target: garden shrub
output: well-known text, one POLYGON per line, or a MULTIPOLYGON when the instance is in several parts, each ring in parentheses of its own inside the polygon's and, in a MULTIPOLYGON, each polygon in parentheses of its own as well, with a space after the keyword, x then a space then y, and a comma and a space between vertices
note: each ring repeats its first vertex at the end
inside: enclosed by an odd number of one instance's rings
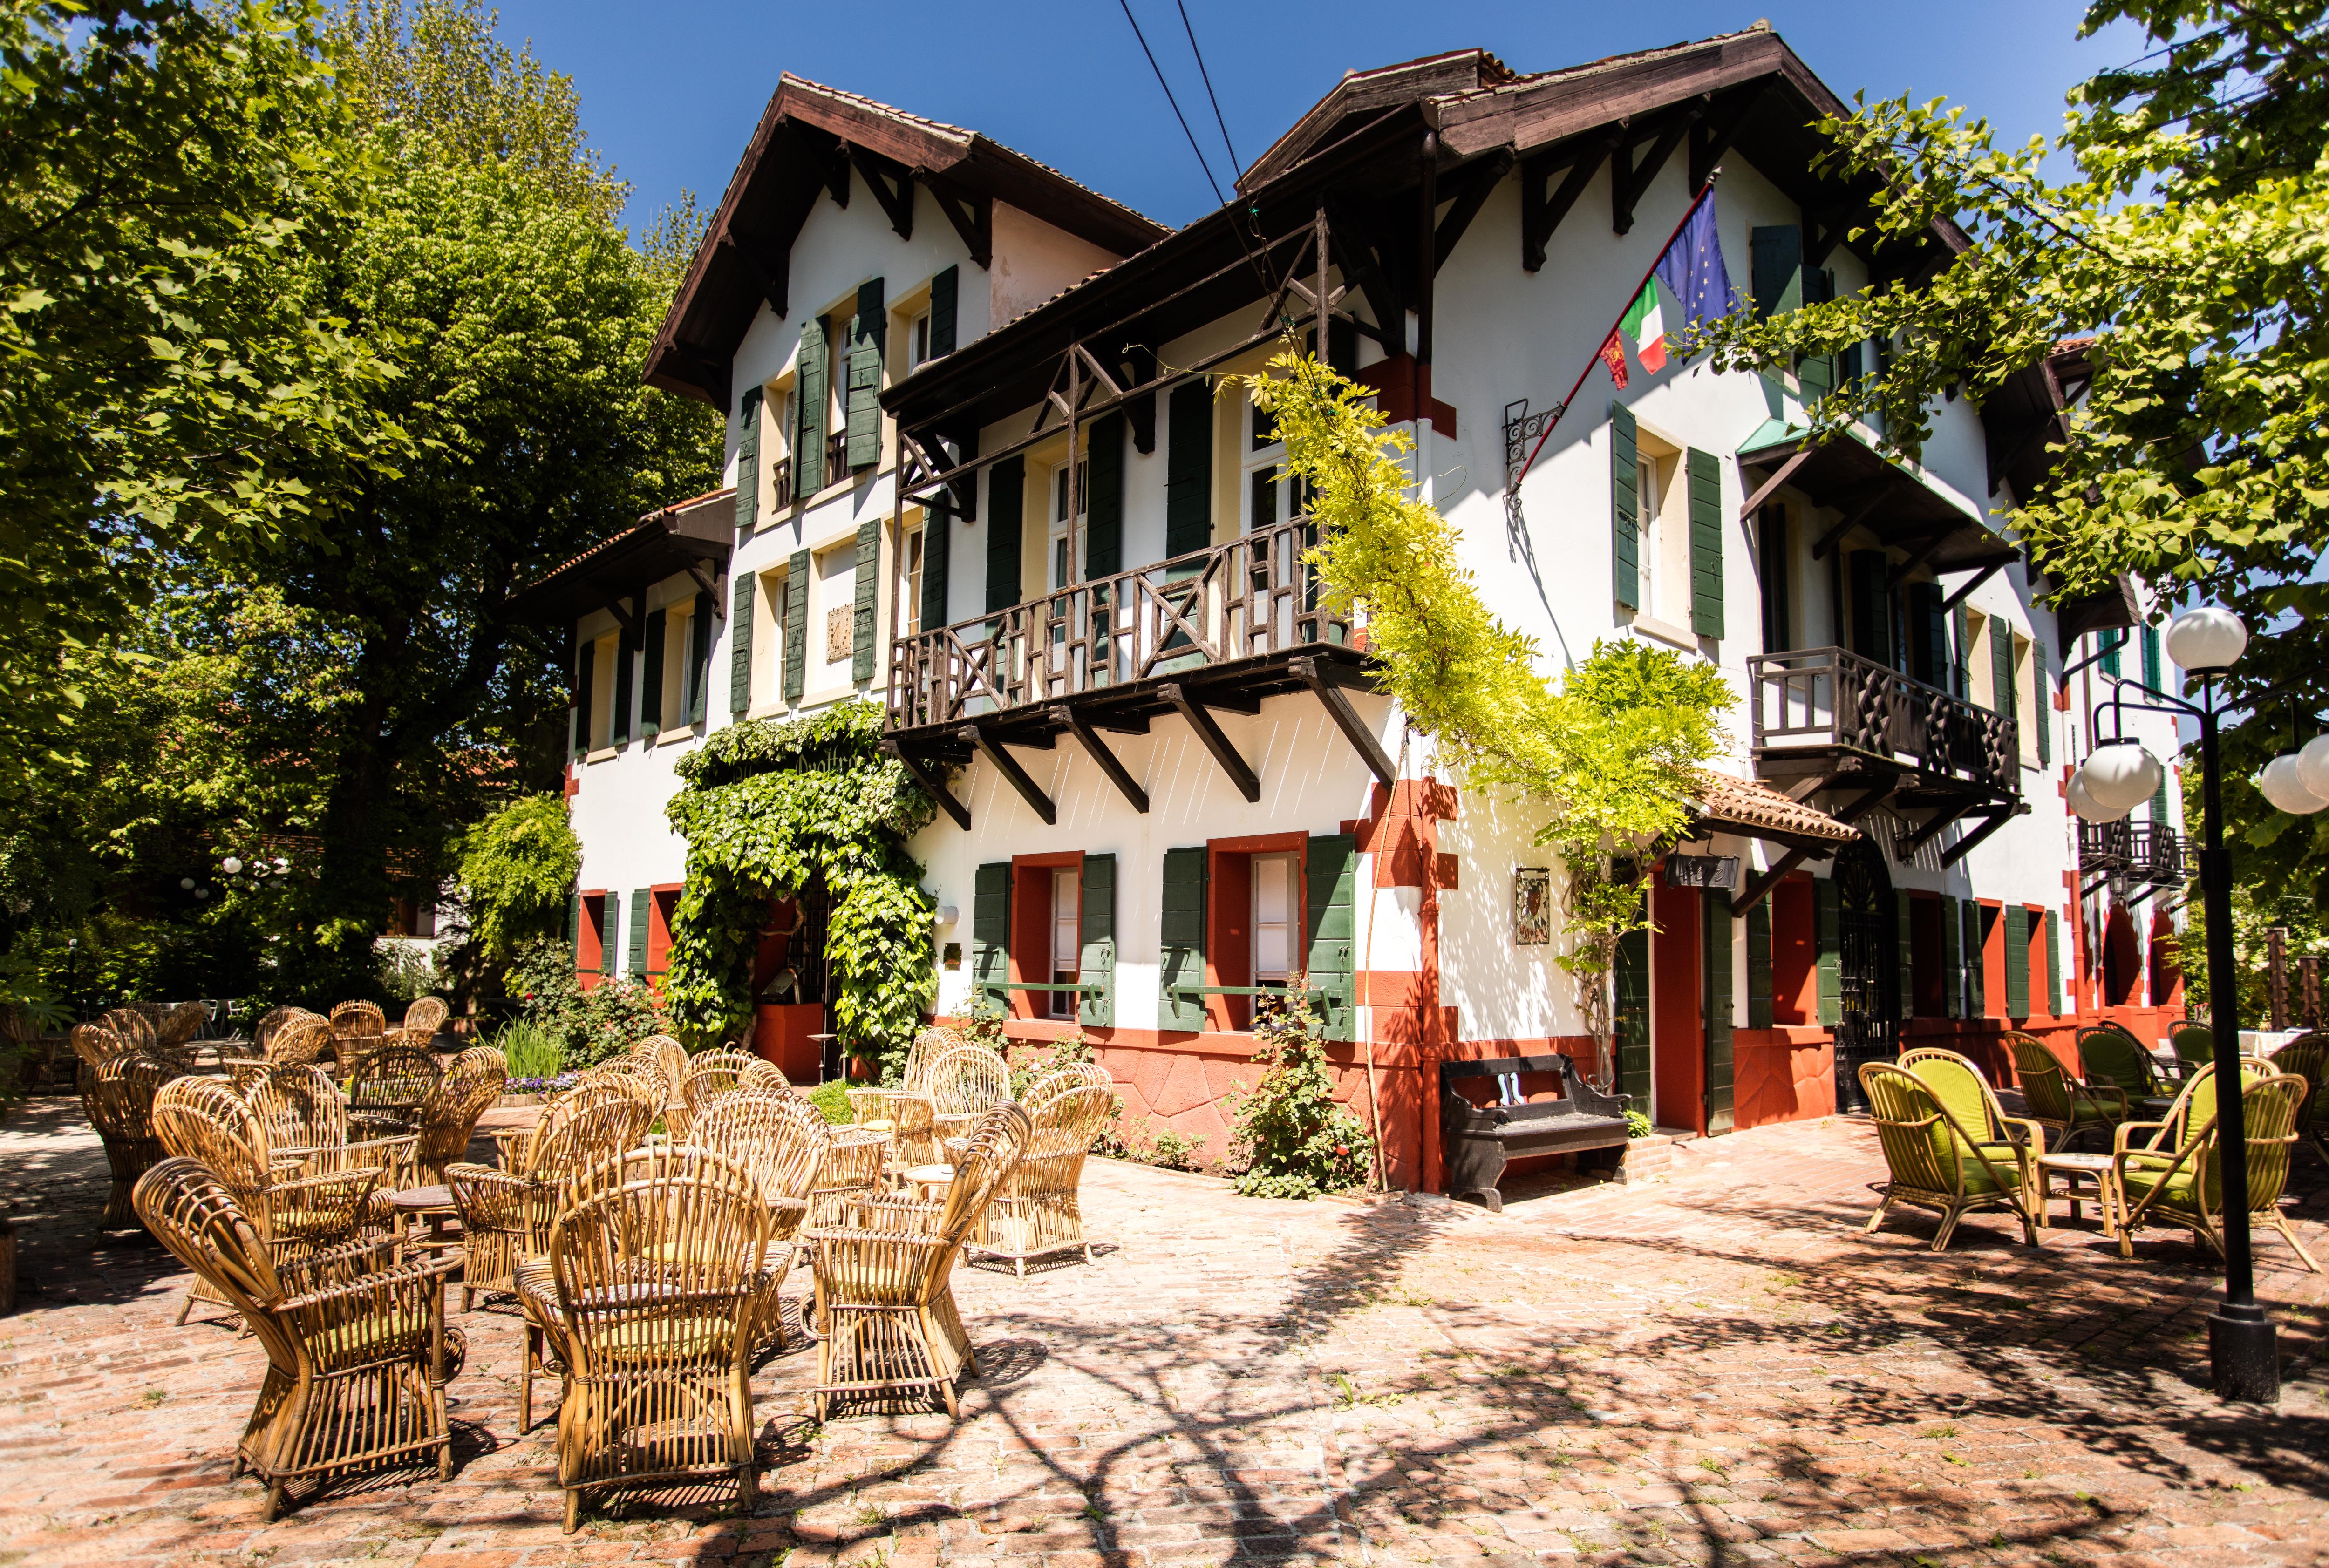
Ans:
POLYGON ((848 1125, 853 1122, 853 1114, 846 1095, 846 1085, 838 1079, 821 1084, 802 1096, 819 1111, 829 1125, 848 1125))
POLYGON ((585 1067, 618 1055, 648 1036, 667 1031, 667 1020, 659 998, 647 987, 623 975, 608 975, 588 992, 583 991, 572 964, 571 950, 561 942, 542 939, 523 949, 510 967, 506 982, 511 998, 519 1003, 518 1019, 539 1026, 561 1045, 566 1067, 585 1067))
POLYGON ((472 941, 486 960, 505 962, 530 940, 551 936, 560 928, 581 863, 581 847, 569 822, 566 802, 561 794, 543 793, 515 799, 471 828, 464 837, 458 874, 472 941))
MULTIPOLYGON (((1368 1181, 1373 1146, 1358 1119, 1334 1100, 1318 1021, 1306 1003, 1258 997, 1254 1029, 1257 1044, 1252 1061, 1264 1071, 1251 1090, 1232 1089, 1224 1098, 1233 1126, 1230 1160, 1238 1193, 1248 1196, 1307 1199, 1359 1188, 1368 1181)), ((1299 996, 1300 981, 1290 987, 1299 996)))
POLYGON ((566 1051, 563 1038, 540 1020, 521 1018, 504 1025, 490 1043, 504 1056, 514 1092, 525 1092, 515 1087, 521 1081, 535 1085, 558 1078, 564 1071, 566 1051))

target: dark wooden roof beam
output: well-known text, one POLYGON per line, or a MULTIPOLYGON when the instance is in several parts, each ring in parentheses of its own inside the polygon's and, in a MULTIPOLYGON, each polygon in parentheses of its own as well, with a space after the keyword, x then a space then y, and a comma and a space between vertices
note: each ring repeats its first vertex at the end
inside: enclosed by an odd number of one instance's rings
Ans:
POLYGON ((1688 172, 1690 189, 1693 193, 1703 187, 1730 146, 1740 127, 1759 102, 1768 83, 1760 81, 1720 97, 1707 115, 1693 125, 1690 135, 1688 172))
POLYGON ((1804 266, 1816 268, 1823 266, 1862 211, 1858 206, 1825 209, 1805 214, 1807 238, 1803 254, 1804 266))
POLYGON ((764 300, 778 317, 784 318, 788 315, 789 245, 768 244, 760 236, 735 228, 721 238, 721 248, 735 264, 743 268, 764 300))
POLYGON ((976 265, 986 269, 992 265, 993 198, 986 194, 968 191, 926 171, 918 171, 918 176, 929 190, 938 208, 958 234, 976 265))
POLYGON ((1620 237, 1631 231, 1636 207, 1661 169, 1705 109, 1707 100, 1703 98, 1657 127, 1648 155, 1636 165, 1633 161, 1633 149, 1639 142, 1630 136, 1619 144, 1612 157, 1612 230, 1620 237))
POLYGON ((1358 284, 1381 332, 1372 333, 1389 353, 1397 353, 1404 348, 1406 304, 1387 277, 1381 263, 1380 249, 1347 202, 1330 200, 1326 205, 1332 256, 1345 276, 1358 284), (1395 335, 1397 342, 1386 341, 1395 335))
POLYGON ((1456 184, 1453 204, 1445 217, 1439 219, 1435 230, 1431 268, 1434 275, 1450 255, 1495 189, 1512 170, 1518 158, 1510 147, 1504 147, 1461 172, 1461 178, 1456 184))
POLYGON ((1545 264, 1547 244, 1604 159, 1619 146, 1622 132, 1612 131, 1579 146, 1564 162, 1560 154, 1528 159, 1522 163, 1523 228, 1523 266, 1530 272, 1540 271, 1545 264), (1569 172, 1559 188, 1547 194, 1550 175, 1564 166, 1569 172))
POLYGON ((910 240, 912 232, 915 182, 911 171, 880 155, 852 144, 848 147, 849 159, 872 192, 900 240, 910 240))

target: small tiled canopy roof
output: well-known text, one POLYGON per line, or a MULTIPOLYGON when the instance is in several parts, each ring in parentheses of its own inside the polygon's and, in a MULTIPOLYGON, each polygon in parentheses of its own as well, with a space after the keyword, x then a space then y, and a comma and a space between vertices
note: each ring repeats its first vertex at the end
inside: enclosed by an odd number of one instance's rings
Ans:
POLYGON ((1697 797, 1692 802, 1701 823, 1786 844, 1841 844, 1861 837, 1857 830, 1809 805, 1795 800, 1759 783, 1701 770, 1697 797))

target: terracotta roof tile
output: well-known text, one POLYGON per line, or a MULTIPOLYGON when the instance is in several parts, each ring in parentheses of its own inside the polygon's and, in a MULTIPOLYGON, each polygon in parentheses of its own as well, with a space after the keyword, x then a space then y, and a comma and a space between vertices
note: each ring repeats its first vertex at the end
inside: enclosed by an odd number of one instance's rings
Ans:
POLYGON ((1700 794, 1693 803, 1702 822, 1740 828, 1751 835, 1759 830, 1768 830, 1799 837, 1841 843, 1859 839, 1859 831, 1807 804, 1796 801, 1758 782, 1699 770, 1700 794))

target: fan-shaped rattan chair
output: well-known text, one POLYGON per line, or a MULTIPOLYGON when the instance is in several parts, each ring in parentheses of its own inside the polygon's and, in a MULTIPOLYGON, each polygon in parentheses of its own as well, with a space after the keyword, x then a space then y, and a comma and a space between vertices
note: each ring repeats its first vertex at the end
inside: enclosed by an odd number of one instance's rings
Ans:
POLYGON ((366 1202, 366 1222, 389 1227, 396 1219, 388 1197, 417 1183, 418 1138, 410 1132, 372 1137, 352 1118, 346 1098, 318 1066, 304 1066, 266 1067, 241 1086, 242 1098, 266 1133, 270 1157, 278 1167, 293 1166, 300 1176, 369 1169, 379 1172, 378 1182, 366 1202))
POLYGON ((422 1047, 401 1042, 382 1045, 363 1056, 344 1079, 352 1122, 375 1133, 409 1132, 416 1130, 420 1107, 436 1087, 442 1071, 434 1055, 422 1047))
POLYGON ((127 1044, 133 1048, 150 1051, 158 1042, 157 1034, 151 1018, 136 1006, 112 1009, 101 1015, 100 1020, 127 1044))
MULTIPOLYGON (((2163 1122, 2126 1124, 2117 1132, 2113 1164, 2123 1198, 2118 1231, 2120 1254, 2132 1258, 2134 1234, 2146 1224, 2166 1224, 2192 1230, 2222 1256, 2221 1215, 2223 1199, 2215 1072, 2212 1065, 2197 1072, 2163 1122), (2155 1129, 2148 1149, 2135 1147, 2136 1139, 2155 1129)), ((2245 1080, 2241 1094, 2250 1216, 2255 1223, 2277 1230, 2311 1272, 2320 1272, 2319 1266, 2299 1242, 2278 1208, 2297 1138, 2296 1119, 2308 1089, 2302 1076, 2264 1069, 2245 1080)))
POLYGON ((1110 1084, 1065 1081, 1083 1075, 1050 1075, 1042 1083, 1060 1082, 1057 1090, 1039 1097, 1032 1090, 1024 1107, 1032 1126, 1017 1159, 996 1188, 969 1244, 970 1254, 1008 1260, 1022 1278, 1028 1262, 1062 1252, 1080 1251, 1089 1263, 1089 1244, 1082 1223, 1079 1197, 1080 1178, 1090 1147, 1109 1122, 1118 1104, 1110 1084))
POLYGON ((2123 1028, 2107 1026, 2081 1029, 2077 1036, 2077 1047, 2086 1081, 2091 1085, 2109 1084, 2117 1087, 2130 1102, 2144 1097, 2163 1097, 2169 1092, 2155 1056, 2123 1028))
POLYGON ((180 1075, 173 1066, 144 1053, 124 1050, 111 1052, 94 1066, 84 1061, 79 1071, 79 1086, 85 1112, 104 1147, 111 1178, 108 1200, 98 1227, 102 1231, 126 1228, 137 1223, 132 1197, 137 1180, 165 1157, 153 1122, 154 1097, 164 1084, 180 1075))
POLYGON ((889 1107, 891 1101, 903 1097, 926 1097, 929 1070, 941 1054, 966 1044, 959 1031, 950 1026, 932 1025, 919 1031, 909 1047, 898 1084, 851 1087, 845 1090, 855 1124, 886 1130, 893 1129, 893 1113, 889 1107))
POLYGON ((383 1010, 378 1004, 366 1000, 348 1000, 334 1006, 328 1015, 333 1037, 332 1043, 337 1062, 352 1067, 385 1041, 387 1029, 383 1010))
POLYGON ((2040 1039, 2020 1031, 2006 1031, 2004 1038, 2013 1056, 2016 1080, 2029 1113, 2028 1118, 2045 1131, 2050 1148, 2065 1150, 2079 1137, 2098 1133, 2105 1137, 2130 1113, 2125 1094, 2115 1085, 2090 1086, 2078 1082, 2040 1039))
POLYGON ((560 1180, 637 1144, 656 1114, 651 1094, 633 1075, 625 1073, 579 1085, 548 1103, 533 1129, 497 1134, 502 1169, 457 1160, 444 1166, 444 1178, 462 1222, 464 1235, 463 1310, 467 1311, 479 1293, 514 1292, 519 1258, 546 1253, 548 1228, 557 1214, 560 1180))
POLYGON ((981 1046, 962 1046, 939 1053, 928 1071, 927 1086, 933 1108, 936 1137, 941 1144, 948 1139, 965 1135, 984 1112, 1011 1101, 1009 1068, 1001 1056, 981 1046))
POLYGON ((2322 1088, 2325 1070, 2329 1070, 2329 1035, 2315 1030, 2290 1040, 2265 1058, 2279 1072, 2298 1075, 2307 1082, 2307 1094, 2298 1112, 2296 1129, 2300 1140, 2309 1140, 2315 1154, 2329 1163, 2329 1118, 2324 1118, 2322 1088))
POLYGON ((269 1368, 236 1452, 236 1472, 248 1467, 267 1488, 261 1522, 275 1520, 293 1484, 434 1457, 440 1480, 451 1477, 451 1454, 443 1390, 459 1360, 442 1322, 442 1282, 450 1261, 399 1261, 393 1242, 374 1241, 321 1250, 303 1258, 285 1258, 230 1184, 198 1160, 174 1157, 145 1174, 135 1189, 136 1209, 150 1232, 248 1324, 265 1349, 269 1368))
POLYGON ((796 1095, 767 1089, 745 1089, 722 1096, 695 1121, 692 1144, 734 1160, 750 1170, 770 1209, 769 1246, 764 1261, 763 1295, 759 1307, 763 1336, 781 1350, 785 1343, 780 1304, 780 1289, 796 1259, 800 1233, 808 1215, 810 1195, 832 1145, 831 1131, 821 1114, 796 1095))
POLYGON ((700 1053, 691 1057, 681 1083, 680 1100, 691 1124, 722 1096, 746 1086, 764 1088, 791 1094, 790 1084, 777 1066, 750 1052, 727 1049, 700 1053))
POLYGON ((2023 1160, 2010 1144, 2002 1148, 1988 1137, 1991 1129, 1964 1126, 1919 1075, 1888 1063, 1862 1065, 1860 1076, 1889 1170, 1881 1202, 1863 1228, 1872 1234, 1897 1203, 1938 1209, 1943 1216, 1931 1250, 1943 1251, 1960 1219, 1967 1213, 1994 1208, 2009 1209, 2022 1223, 2028 1244, 2035 1245, 2043 1213, 2035 1184, 2024 1178, 2023 1160))
POLYGON ((70 1044, 82 1068, 94 1068, 115 1057, 128 1054, 134 1047, 105 1023, 82 1023, 72 1026, 69 1033, 70 1044))
POLYGON ((449 1006, 444 999, 434 996, 424 996, 413 1001, 405 1011, 401 1025, 401 1037, 407 1045, 427 1048, 441 1029, 449 1015, 449 1006))
POLYGON ((203 1002, 191 1000, 167 1007, 155 1021, 156 1042, 166 1048, 191 1045, 210 1019, 210 1009, 203 1002))
MULTIPOLYGON (((278 1161, 258 1114, 226 1083, 215 1078, 183 1076, 169 1080, 154 1094, 153 1117, 156 1137, 168 1156, 198 1160, 233 1193, 279 1263, 349 1241, 367 1217, 367 1201, 382 1172, 367 1165, 302 1175, 305 1160, 288 1153, 278 1161)), ((197 1300, 223 1301, 199 1280, 182 1306, 178 1320, 183 1325, 197 1300)))
POLYGON ((508 1075, 504 1055, 495 1047, 476 1045, 455 1056, 418 1110, 417 1180, 425 1186, 443 1183, 445 1167, 465 1158, 479 1118, 504 1092, 508 1075))
POLYGON ((288 1065, 315 1065, 335 1047, 335 1037, 330 1020, 310 1013, 302 1013, 284 1021, 272 1034, 264 1054, 269 1064, 288 1065))
POLYGON ((576 1529, 584 1492, 611 1486, 647 1486, 731 1474, 738 1480, 740 1514, 750 1514, 758 1489, 755 1427, 749 1381, 760 1261, 767 1249, 768 1213, 759 1188, 743 1167, 697 1149, 667 1147, 624 1158, 620 1182, 586 1181, 587 1194, 560 1215, 551 1231, 548 1259, 555 1301, 544 1304, 565 1369, 557 1446, 559 1480, 566 1494, 565 1529, 576 1529))
POLYGON ((263 1055, 279 1029, 295 1019, 315 1016, 303 1009, 289 1005, 278 1005, 263 1011, 253 1020, 250 1031, 250 1038, 252 1045, 263 1055))
POLYGON ((942 1203, 877 1198, 853 1206, 851 1224, 814 1230, 816 1318, 822 1328, 816 1394, 818 1420, 825 1419, 834 1399, 870 1396, 884 1401, 936 1392, 950 1415, 959 1417, 957 1385, 964 1371, 976 1373, 976 1357, 949 1288, 953 1263, 1018 1156, 1029 1131, 1025 1113, 1014 1103, 986 1112, 971 1134, 942 1203))

